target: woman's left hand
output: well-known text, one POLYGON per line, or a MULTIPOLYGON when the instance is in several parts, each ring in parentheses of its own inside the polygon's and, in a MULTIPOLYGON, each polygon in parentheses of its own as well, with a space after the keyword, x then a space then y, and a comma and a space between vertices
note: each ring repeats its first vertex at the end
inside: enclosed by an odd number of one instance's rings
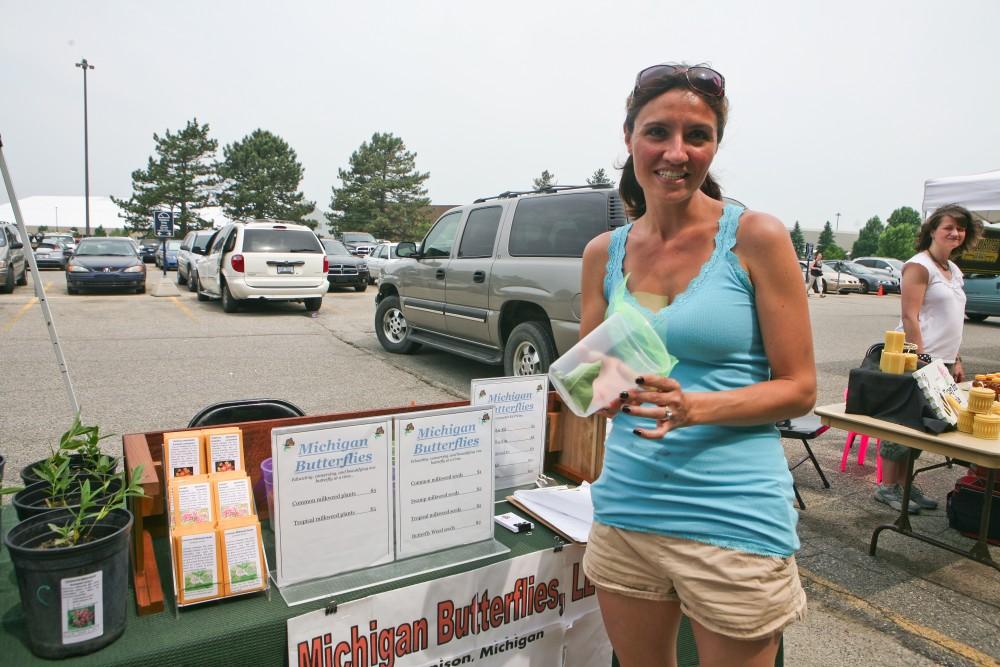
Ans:
POLYGON ((622 411, 635 416, 648 418, 656 421, 656 429, 635 429, 634 434, 647 439, 659 439, 664 437, 669 431, 687 425, 689 420, 689 403, 678 382, 671 378, 660 376, 650 376, 637 379, 638 388, 626 392, 628 398, 622 397, 622 411))
POLYGON ((962 383, 965 379, 965 375, 961 360, 956 360, 952 368, 952 374, 954 379, 956 383, 962 383))

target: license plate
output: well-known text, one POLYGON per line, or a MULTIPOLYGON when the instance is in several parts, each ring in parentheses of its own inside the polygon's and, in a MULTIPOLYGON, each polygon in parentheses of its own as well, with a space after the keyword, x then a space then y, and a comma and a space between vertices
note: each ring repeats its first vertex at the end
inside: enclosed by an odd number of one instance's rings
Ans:
POLYGON ((294 274, 294 267, 290 266, 281 266, 280 264, 277 268, 277 274, 294 274))

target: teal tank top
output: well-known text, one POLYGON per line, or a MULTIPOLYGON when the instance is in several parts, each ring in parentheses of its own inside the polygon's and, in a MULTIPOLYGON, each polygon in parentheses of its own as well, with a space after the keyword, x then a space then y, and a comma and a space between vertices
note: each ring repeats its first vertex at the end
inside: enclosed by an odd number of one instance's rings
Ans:
MULTIPOLYGON (((632 434, 634 427, 653 428, 653 421, 620 412, 614 419, 606 444, 602 474, 591 488, 596 520, 610 526, 683 538, 761 555, 788 557, 798 549, 792 482, 778 432, 773 424, 750 426, 697 425, 670 431, 661 441, 645 440, 632 434)), ((687 288, 667 306, 654 313, 638 303, 626 287, 623 265, 631 224, 612 231, 604 287, 609 315, 626 303, 644 314, 678 361, 670 374, 687 392, 732 390, 770 379, 770 370, 759 327, 752 283, 732 250, 743 208, 727 204, 720 219, 713 253, 687 288)))

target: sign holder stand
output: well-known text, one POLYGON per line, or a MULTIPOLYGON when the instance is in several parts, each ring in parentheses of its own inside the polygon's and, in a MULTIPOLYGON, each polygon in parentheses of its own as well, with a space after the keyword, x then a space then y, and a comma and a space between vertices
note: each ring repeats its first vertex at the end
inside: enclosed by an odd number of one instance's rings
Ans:
POLYGON ((25 254, 31 270, 36 297, 40 303, 46 326, 68 395, 72 412, 75 416, 80 413, 80 408, 74 389, 67 364, 63 355, 55 325, 35 259, 31 247, 29 238, 3 152, 3 141, 0 137, 0 168, 22 243, 29 250, 25 254))

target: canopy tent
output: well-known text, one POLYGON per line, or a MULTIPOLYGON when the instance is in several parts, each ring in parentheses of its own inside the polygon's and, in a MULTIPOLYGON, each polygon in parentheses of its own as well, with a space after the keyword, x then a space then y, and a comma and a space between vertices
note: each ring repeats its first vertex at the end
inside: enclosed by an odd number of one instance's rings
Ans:
POLYGON ((930 179, 925 182, 924 196, 922 210, 925 218, 935 209, 945 204, 956 203, 968 208, 984 221, 992 223, 1000 223, 1000 170, 975 175, 930 179))

